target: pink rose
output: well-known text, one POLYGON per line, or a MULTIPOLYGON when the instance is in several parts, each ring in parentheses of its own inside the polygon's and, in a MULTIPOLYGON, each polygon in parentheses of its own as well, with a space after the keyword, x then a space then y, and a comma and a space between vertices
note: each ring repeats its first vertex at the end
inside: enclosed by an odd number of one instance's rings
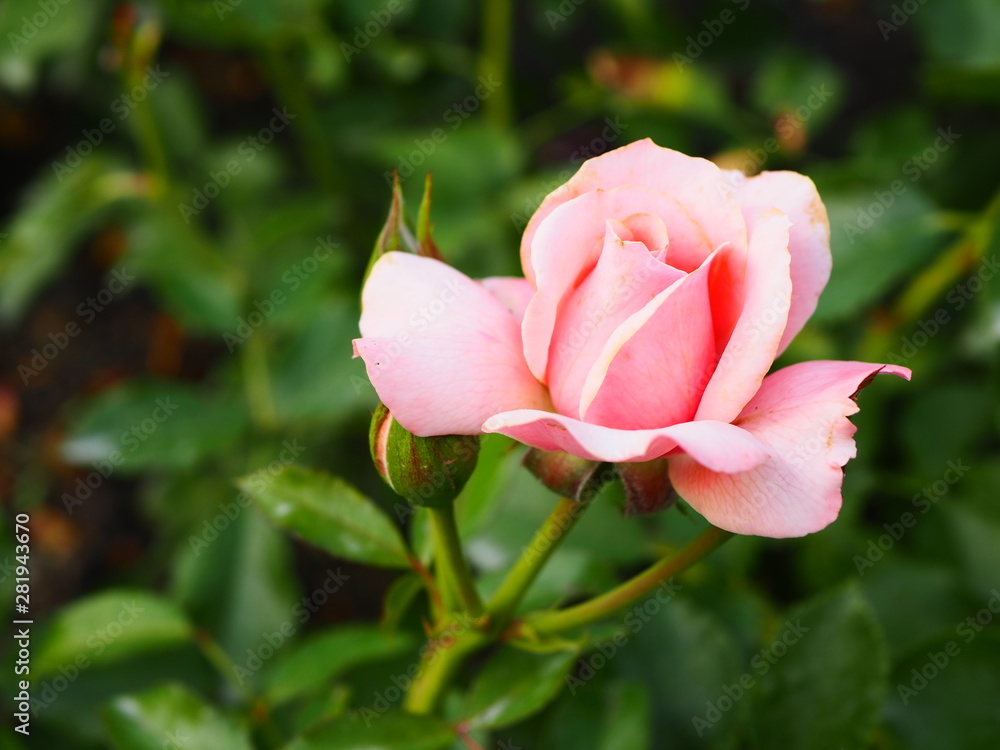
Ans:
POLYGON ((829 227, 825 209, 811 180, 793 172, 766 172, 751 179, 643 140, 587 161, 570 180, 547 197, 526 227, 520 251, 525 278, 490 278, 477 282, 438 260, 393 251, 376 262, 363 292, 363 308, 356 348, 381 399, 403 426, 420 436, 498 432, 535 447, 607 462, 643 462, 661 458, 675 491, 713 524, 736 533, 780 537, 799 536, 822 529, 836 518, 841 504, 842 466, 856 454, 850 415, 859 410, 852 397, 878 372, 910 377, 907 368, 856 362, 814 361, 766 373, 811 315, 830 274, 829 227))

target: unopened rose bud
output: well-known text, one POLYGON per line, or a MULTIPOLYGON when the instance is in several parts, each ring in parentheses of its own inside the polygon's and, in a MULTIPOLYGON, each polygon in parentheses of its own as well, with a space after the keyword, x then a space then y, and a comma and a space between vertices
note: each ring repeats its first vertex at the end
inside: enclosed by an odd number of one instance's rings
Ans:
POLYGON ((522 464, 545 486, 560 495, 582 502, 590 500, 605 482, 614 477, 606 465, 559 451, 544 451, 533 447, 527 452, 522 464), (603 465, 605 470, 600 470, 603 465))
POLYGON ((441 507, 455 500, 475 469, 480 445, 478 436, 457 435, 419 437, 409 432, 395 420, 386 405, 380 404, 373 415, 370 432, 371 453, 376 469, 392 490, 412 504, 418 506, 441 507))
POLYGON ((661 458, 645 462, 625 463, 615 463, 615 468, 624 486, 626 501, 625 512, 627 516, 650 514, 669 508, 676 502, 676 495, 669 479, 669 467, 666 459, 661 458))

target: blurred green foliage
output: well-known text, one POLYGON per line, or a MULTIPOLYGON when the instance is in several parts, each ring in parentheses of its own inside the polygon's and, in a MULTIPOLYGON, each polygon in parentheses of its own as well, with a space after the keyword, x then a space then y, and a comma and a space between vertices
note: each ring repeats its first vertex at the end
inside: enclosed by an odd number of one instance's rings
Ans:
MULTIPOLYGON (((472 276, 518 273, 518 235, 538 203, 585 159, 642 137, 737 169, 796 169, 814 178, 829 209, 835 270, 815 316, 782 361, 822 358, 896 362, 914 368, 912 384, 883 381, 860 397, 858 457, 847 466, 842 517, 825 531, 802 540, 737 539, 679 580, 681 592, 664 607, 627 612, 573 659, 511 651, 449 698, 446 708, 483 747, 901 749, 990 747, 1000 738, 1000 409, 998 405, 1000 150, 1000 4, 992 0, 942 2, 555 0, 537 2, 258 0, 7 0, 0 8, 0 134, 9 212, 0 229, 0 319, 5 324, 0 419, 4 490, 14 511, 32 513, 34 596, 83 559, 81 535, 97 539, 83 576, 37 616, 31 678, 36 700, 30 738, 4 731, 0 748, 406 748, 450 747, 455 733, 440 721, 399 715, 390 675, 405 675, 422 641, 420 577, 374 572, 341 561, 406 566, 402 531, 425 560, 429 534, 425 517, 394 506, 367 459, 367 414, 377 401, 360 364, 350 358, 360 280, 388 206, 393 168, 413 208, 432 170, 434 239, 446 259, 472 276), (149 351, 122 364, 109 351, 107 321, 136 317, 149 351), (131 556, 100 535, 120 516, 143 542, 131 556), (258 511, 243 492, 257 472, 280 478, 258 511), (375 729, 329 719, 386 701, 375 729), (339 529, 357 517, 370 518, 364 544, 339 529), (292 528, 338 560, 310 550, 267 521, 292 528), (309 507, 289 508, 285 491, 317 498, 309 507), (380 627, 350 621, 378 618, 377 600, 389 589, 380 627)), ((675 511, 653 519, 623 519, 619 488, 610 487, 558 551, 524 606, 544 606, 601 590, 694 535, 699 523, 675 511)), ((489 438, 457 511, 469 554, 488 594, 552 506, 553 497, 519 467, 520 453, 503 438, 489 438)), ((11 653, 0 677, 5 696, 17 693, 11 653)), ((0 537, 0 559, 15 560, 12 526, 0 537)), ((13 601, 15 579, 5 571, 0 589, 13 601)))

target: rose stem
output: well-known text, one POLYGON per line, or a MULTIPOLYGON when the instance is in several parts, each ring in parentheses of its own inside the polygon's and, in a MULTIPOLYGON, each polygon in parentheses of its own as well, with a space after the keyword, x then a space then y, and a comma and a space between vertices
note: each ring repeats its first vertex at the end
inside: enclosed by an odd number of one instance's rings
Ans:
POLYGON ((702 559, 734 535, 711 525, 675 555, 662 559, 630 580, 607 592, 575 606, 559 611, 537 613, 512 626, 512 635, 524 631, 537 635, 549 635, 566 632, 598 621, 631 604, 653 591, 658 585, 702 559))
POLYGON ((406 711, 416 714, 427 714, 434 711, 440 698, 454 674, 469 655, 493 642, 508 624, 521 600, 559 543, 581 515, 587 505, 564 497, 545 521, 486 607, 486 623, 478 628, 466 625, 451 638, 445 626, 445 636, 439 638, 440 644, 424 651, 418 671, 408 692, 404 705, 406 711))
POLYGON ((488 629, 495 633, 502 631, 508 624, 526 593, 552 554, 586 509, 587 504, 568 498, 562 498, 538 531, 488 603, 486 608, 488 629))
POLYGON ((437 642, 428 645, 432 646, 423 650, 417 673, 407 692, 403 707, 408 713, 422 715, 432 713, 452 678, 466 657, 490 643, 490 638, 478 630, 473 629, 466 625, 453 636, 451 627, 446 627, 443 635, 437 637, 437 642))
POLYGON ((479 617, 483 611, 483 606, 463 552, 457 527, 453 503, 449 503, 441 507, 429 508, 437 553, 437 564, 446 581, 456 587, 461 604, 472 616, 479 617))

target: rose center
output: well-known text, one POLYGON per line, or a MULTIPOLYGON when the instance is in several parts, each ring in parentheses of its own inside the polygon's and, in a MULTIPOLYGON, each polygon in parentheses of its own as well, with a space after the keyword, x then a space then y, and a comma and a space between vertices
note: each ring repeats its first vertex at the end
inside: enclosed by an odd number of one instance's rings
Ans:
POLYGON ((662 219, 654 214, 646 213, 635 213, 620 221, 613 221, 612 224, 618 237, 625 241, 634 241, 643 243, 651 254, 663 263, 666 254, 668 243, 667 231, 662 219))

